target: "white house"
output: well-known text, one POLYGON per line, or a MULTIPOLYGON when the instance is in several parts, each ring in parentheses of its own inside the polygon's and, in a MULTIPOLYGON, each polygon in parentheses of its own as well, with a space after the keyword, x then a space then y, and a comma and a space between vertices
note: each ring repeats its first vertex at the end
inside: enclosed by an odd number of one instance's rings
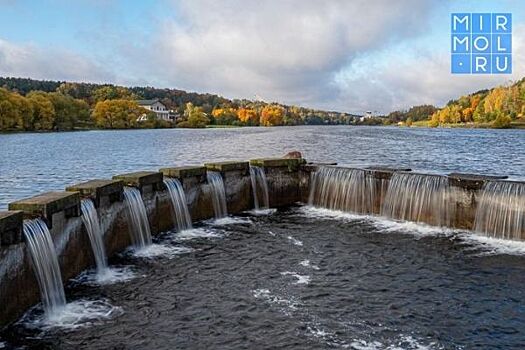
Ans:
POLYGON ((366 111, 365 115, 361 117, 360 116, 360 120, 361 122, 367 120, 365 119, 369 119, 373 117, 373 113, 370 111, 366 111))
MULTIPOLYGON (((139 100, 137 101, 138 105, 142 107, 155 113, 158 119, 167 120, 167 121, 171 120, 170 116, 170 112, 163 103, 162 103, 157 99, 153 99, 151 100, 139 100)), ((145 121, 147 117, 144 115, 140 117, 139 116, 138 121, 145 121)))

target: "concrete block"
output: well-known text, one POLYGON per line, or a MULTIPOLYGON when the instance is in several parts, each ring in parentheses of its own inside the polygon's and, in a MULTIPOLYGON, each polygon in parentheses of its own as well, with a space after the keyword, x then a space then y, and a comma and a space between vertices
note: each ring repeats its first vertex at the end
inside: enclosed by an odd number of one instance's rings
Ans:
POLYGON ((45 220, 49 228, 52 228, 52 218, 54 214, 64 212, 65 218, 80 216, 80 196, 78 192, 48 192, 29 198, 20 200, 9 204, 9 210, 22 210, 25 218, 31 218, 40 217, 45 220))
POLYGON ((99 207, 103 204, 107 205, 118 201, 122 201, 123 195, 123 181, 117 180, 96 179, 66 187, 66 191, 79 192, 80 196, 84 198, 90 198, 94 201, 95 207, 99 207))
POLYGON ((0 211, 0 246, 4 246, 8 245, 17 244, 22 241, 23 219, 23 211, 0 211))

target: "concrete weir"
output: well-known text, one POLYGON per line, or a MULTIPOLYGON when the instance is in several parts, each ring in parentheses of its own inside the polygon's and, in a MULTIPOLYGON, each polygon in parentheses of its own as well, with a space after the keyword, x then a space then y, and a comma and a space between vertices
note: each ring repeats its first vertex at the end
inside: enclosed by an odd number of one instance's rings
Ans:
MULTIPOLYGON (((253 208, 253 195, 249 167, 256 166, 263 169, 268 183, 269 204, 272 208, 289 206, 299 202, 308 203, 313 185, 313 175, 319 168, 334 165, 307 164, 303 158, 265 158, 246 161, 212 162, 202 165, 162 168, 157 172, 145 171, 116 175, 109 179, 98 179, 68 186, 65 191, 51 192, 10 203, 9 210, 0 213, 0 327, 15 321, 30 307, 39 302, 39 291, 22 231, 23 219, 42 218, 50 230, 57 252, 63 280, 67 281, 95 263, 88 235, 80 217, 80 199, 91 198, 98 212, 105 247, 109 257, 129 246, 131 242, 126 206, 123 200, 123 190, 125 186, 134 187, 139 190, 145 205, 152 235, 171 230, 174 226, 170 196, 163 181, 164 177, 177 178, 182 185, 192 220, 197 221, 214 217, 210 187, 206 178, 207 171, 218 172, 223 179, 228 214, 236 214, 253 208)), ((446 193, 447 205, 452 207, 450 226, 463 229, 473 229, 476 216, 476 210, 484 184, 488 181, 506 181, 501 178, 464 174, 452 174, 440 177, 447 180, 451 190, 446 193)), ((389 183, 395 174, 413 174, 409 169, 373 167, 359 170, 374 195, 369 206, 369 214, 379 215, 384 205, 389 183)), ((434 223, 429 217, 434 214, 430 211, 418 218, 420 222, 434 223)), ((437 176, 421 174, 417 176, 437 176)), ((525 240, 525 231, 521 237, 525 240)))

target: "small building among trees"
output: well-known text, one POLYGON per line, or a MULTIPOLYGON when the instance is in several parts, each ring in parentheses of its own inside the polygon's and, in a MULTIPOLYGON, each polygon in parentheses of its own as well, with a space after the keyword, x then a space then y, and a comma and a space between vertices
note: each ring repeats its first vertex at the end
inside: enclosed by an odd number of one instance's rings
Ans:
MULTIPOLYGON (((137 103, 139 106, 155 113, 158 119, 168 121, 172 120, 172 116, 166 106, 157 99, 152 99, 150 100, 138 100, 137 103)), ((139 121, 141 121, 140 119, 139 117, 139 121)), ((143 117, 146 118, 146 116, 143 117)))

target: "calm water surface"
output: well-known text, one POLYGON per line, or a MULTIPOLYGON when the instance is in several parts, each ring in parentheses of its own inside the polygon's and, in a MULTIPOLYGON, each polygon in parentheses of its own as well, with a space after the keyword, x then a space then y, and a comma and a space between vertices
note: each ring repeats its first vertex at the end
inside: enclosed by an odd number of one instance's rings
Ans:
POLYGON ((33 195, 37 192, 62 189, 67 185, 94 178, 108 178, 117 173, 139 170, 155 170, 167 166, 198 164, 208 161, 237 159, 242 160, 264 156, 280 156, 291 150, 300 150, 309 161, 330 162, 354 166, 375 165, 404 166, 420 171, 444 173, 455 171, 510 175, 517 178, 525 178, 525 130, 485 130, 331 126, 301 126, 296 127, 185 130, 179 129, 157 130, 99 131, 60 133, 28 134, 0 134, 0 208, 5 208, 10 201, 33 195))

